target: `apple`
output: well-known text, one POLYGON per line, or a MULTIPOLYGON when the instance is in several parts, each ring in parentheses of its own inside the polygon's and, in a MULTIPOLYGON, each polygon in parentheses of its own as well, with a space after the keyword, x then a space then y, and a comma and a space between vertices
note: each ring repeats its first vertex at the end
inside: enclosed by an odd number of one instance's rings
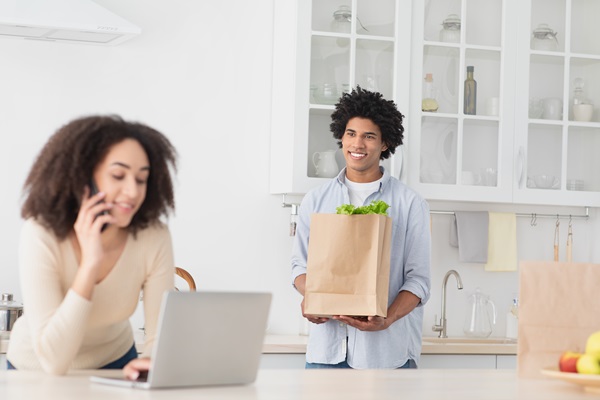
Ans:
POLYGON ((596 355, 596 356, 600 357, 600 331, 596 331, 598 332, 593 333, 588 337, 586 345, 585 353, 588 354, 596 355))
POLYGON ((577 364, 578 360, 582 355, 581 353, 569 351, 564 351, 559 360, 559 370, 562 372, 568 372, 577 373, 577 364))
POLYGON ((576 365, 578 373, 583 374, 600 375, 600 356, 595 356, 597 355, 585 353, 578 359, 576 365))

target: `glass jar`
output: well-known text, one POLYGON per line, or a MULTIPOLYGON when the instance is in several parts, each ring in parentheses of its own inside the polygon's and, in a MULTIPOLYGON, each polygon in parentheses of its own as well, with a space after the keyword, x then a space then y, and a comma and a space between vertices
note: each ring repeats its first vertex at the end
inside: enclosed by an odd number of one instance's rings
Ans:
POLYGON ((533 30, 531 41, 531 47, 533 50, 550 51, 556 51, 558 48, 557 32, 553 31, 547 23, 540 23, 537 28, 533 30))
POLYGON ((574 87, 573 96, 572 108, 573 114, 573 119, 576 121, 588 122, 592 120, 594 109, 593 103, 585 96, 584 90, 584 86, 585 82, 582 78, 576 78, 573 83, 574 87))
POLYGON ((320 104, 334 105, 339 101, 339 96, 337 86, 335 83, 324 83, 321 87, 320 94, 319 92, 318 99, 320 104))
POLYGON ((591 102, 585 97, 584 90, 584 80, 581 78, 576 78, 573 83, 574 88, 573 99, 573 105, 584 104, 590 104, 591 102))
POLYGON ((350 6, 345 5, 340 5, 337 10, 333 14, 333 20, 331 24, 332 31, 338 33, 350 33, 351 29, 351 17, 352 15, 350 6))
POLYGON ((443 27, 440 32, 440 41, 444 42, 455 43, 459 43, 461 34, 461 21, 458 15, 454 14, 450 14, 443 22, 442 25, 443 27))
POLYGON ((432 73, 427 73, 423 83, 422 107, 422 111, 429 112, 436 112, 439 107, 436 97, 437 97, 436 89, 434 85, 432 73))

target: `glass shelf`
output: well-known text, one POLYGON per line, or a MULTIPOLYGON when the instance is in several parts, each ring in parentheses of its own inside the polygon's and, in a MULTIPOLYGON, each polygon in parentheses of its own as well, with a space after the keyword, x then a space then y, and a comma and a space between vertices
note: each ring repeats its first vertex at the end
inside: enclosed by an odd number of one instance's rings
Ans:
POLYGON ((598 16, 600 16, 600 3, 596 1, 584 0, 572 0, 571 19, 571 26, 570 45, 572 53, 578 53, 594 55, 600 55, 600 43, 597 32, 598 28, 598 16))
POLYGON ((600 192, 600 174, 595 173, 600 167, 600 161, 598 155, 598 149, 600 149, 600 127, 578 127, 570 126, 568 132, 568 151, 567 155, 568 159, 567 166, 567 185, 565 189, 575 191, 583 191, 600 192))
POLYGON ((421 126, 420 180, 421 183, 447 184, 456 184, 457 179, 456 174, 457 147, 458 131, 458 119, 454 118, 446 118, 423 116, 421 126))
POLYGON ((432 73, 434 84, 436 88, 438 105, 438 113, 458 113, 459 86, 458 86, 460 71, 459 72, 460 60, 460 50, 457 48, 441 46, 425 46, 423 50, 423 79, 427 73, 432 73))
POLYGON ((468 0, 467 7, 466 21, 464 22, 465 36, 465 42, 469 45, 473 45, 501 47, 502 19, 503 12, 501 1, 493 0, 468 0))
POLYGON ((474 175, 476 184, 482 186, 496 187, 498 182, 499 158, 499 130, 497 121, 473 120, 464 120, 462 144, 463 142, 462 164, 461 176, 468 175, 474 175))
POLYGON ((352 34, 352 24, 355 24, 355 30, 353 33, 366 36, 377 36, 393 38, 395 33, 395 0, 378 0, 377 7, 373 7, 372 1, 366 0, 357 0, 357 19, 355 18, 351 0, 319 0, 312 3, 312 31, 346 34, 352 34), (336 20, 333 15, 336 11, 340 12, 340 19, 336 20), (347 7, 346 14, 339 11, 341 6, 347 7))
POLYGON ((392 98, 393 94, 393 83, 394 73, 393 69, 394 47, 394 43, 387 41, 361 40, 356 40, 356 55, 355 82, 363 88, 372 91, 377 91, 381 93, 387 98, 392 98))
POLYGON ((529 87, 530 99, 541 100, 547 98, 558 98, 562 99, 563 95, 564 75, 564 57, 557 56, 537 55, 532 54, 530 58, 529 87))
POLYGON ((533 30, 537 28, 539 24, 547 24, 557 35, 558 46, 556 51, 561 52, 565 52, 565 41, 567 37, 565 16, 566 14, 566 0, 531 0, 531 8, 530 39, 533 32, 533 30))
POLYGON ((529 124, 527 148, 528 146, 527 171, 527 188, 546 189, 552 189, 552 187, 537 187, 535 183, 536 177, 540 176, 555 177, 560 183, 562 180, 561 172, 562 156, 562 127, 557 125, 555 126, 544 124, 529 124))

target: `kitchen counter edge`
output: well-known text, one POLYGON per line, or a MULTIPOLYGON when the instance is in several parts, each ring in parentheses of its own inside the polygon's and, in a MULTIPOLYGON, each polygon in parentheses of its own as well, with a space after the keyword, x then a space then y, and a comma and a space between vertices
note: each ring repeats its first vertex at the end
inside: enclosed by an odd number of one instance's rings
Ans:
MULTIPOLYGON (((432 343, 424 341, 422 348, 422 354, 494 354, 517 355, 517 343, 496 343, 492 344, 480 343, 432 343)), ((263 350, 263 354, 305 354, 308 336, 300 335, 285 335, 267 334, 264 341, 263 350)), ((9 341, 4 339, 0 341, 0 354, 6 353, 9 341)), ((140 346, 143 339, 136 335, 136 345, 140 346)))

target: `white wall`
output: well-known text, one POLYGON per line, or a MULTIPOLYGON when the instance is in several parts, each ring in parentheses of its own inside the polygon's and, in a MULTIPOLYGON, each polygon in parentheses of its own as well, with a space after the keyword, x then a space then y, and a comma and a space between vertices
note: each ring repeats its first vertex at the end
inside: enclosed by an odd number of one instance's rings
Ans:
POLYGON ((17 266, 20 190, 33 159, 47 139, 60 125, 75 117, 92 113, 114 113, 152 125, 169 136, 179 151, 180 163, 176 192, 177 212, 170 222, 175 247, 176 263, 193 273, 200 289, 244 289, 273 291, 274 297, 270 327, 273 331, 298 330, 298 299, 289 287, 291 240, 288 235, 289 211, 280 207, 281 197, 268 194, 272 33, 272 0, 245 1, 147 0, 98 0, 100 4, 141 27, 144 31, 139 37, 115 47, 0 39, 0 129, 4 142, 0 148, 3 194, 0 198, 0 249, 3 257, 0 275, 0 292, 13 292, 20 301, 17 266))
MULTIPOLYGON (((295 334, 299 329, 299 296, 291 289, 289 280, 291 240, 288 235, 289 209, 281 208, 281 197, 268 194, 272 36, 272 0, 199 1, 195 0, 96 0, 102 5, 142 27, 142 35, 115 48, 0 39, 0 130, 3 143, 0 147, 0 159, 2 194, 0 198, 0 249, 2 256, 0 275, 0 292, 11 292, 20 300, 17 254, 21 186, 35 156, 50 135, 62 124, 75 117, 93 113, 114 113, 152 125, 169 136, 179 150, 180 166, 177 182, 177 214, 169 220, 174 242, 176 263, 192 272, 201 290, 266 290, 274 293, 269 332, 295 334)), ((497 303, 502 315, 518 287, 517 273, 484 273, 481 265, 458 265, 457 250, 447 245, 450 217, 434 215, 432 220, 434 249, 432 298, 426 307, 424 333, 431 334, 434 314, 440 314, 441 281, 447 269, 454 268, 460 272, 467 291, 479 286, 497 303)), ((528 219, 519 219, 519 258, 551 260, 554 220, 540 220, 537 227, 530 227, 528 219)), ((596 219, 574 222, 574 257, 576 261, 598 261, 598 255, 593 252, 593 239, 598 229, 596 219)), ((581 213, 582 209, 567 209, 480 204, 452 204, 436 203, 431 209, 480 209, 502 211, 581 213)), ((451 280, 448 290, 449 335, 462 333, 465 297, 451 280)), ((503 336, 504 321, 501 317, 494 336, 503 336)), ((566 238, 566 224, 562 221, 561 244, 566 238)))
MULTIPOLYGON (((492 332, 492 336, 504 336, 506 331, 506 314, 509 310, 513 297, 518 296, 518 272, 485 272, 483 264, 458 263, 458 249, 449 245, 449 232, 453 217, 449 215, 441 215, 433 214, 431 223, 432 229, 432 290, 431 297, 425 308, 423 334, 429 336, 438 336, 431 328, 435 317, 440 318, 442 282, 445 273, 451 269, 459 271, 465 289, 458 291, 454 277, 450 277, 447 288, 447 304, 448 336, 463 336, 463 326, 468 310, 466 297, 478 287, 495 303, 498 315, 497 323, 492 332)), ((552 261, 554 256, 553 247, 556 218, 538 218, 536 227, 531 225, 531 219, 526 217, 517 217, 517 243, 519 260, 535 260, 552 261)), ((483 211, 548 214, 575 215, 585 215, 585 208, 475 203, 460 203, 430 201, 430 210, 483 211)), ((598 235, 597 209, 589 208, 590 219, 572 219, 573 239, 573 262, 593 262, 598 263, 600 259, 595 245, 598 235)), ((559 227, 559 261, 566 261, 566 241, 569 221, 561 219, 559 227)))

